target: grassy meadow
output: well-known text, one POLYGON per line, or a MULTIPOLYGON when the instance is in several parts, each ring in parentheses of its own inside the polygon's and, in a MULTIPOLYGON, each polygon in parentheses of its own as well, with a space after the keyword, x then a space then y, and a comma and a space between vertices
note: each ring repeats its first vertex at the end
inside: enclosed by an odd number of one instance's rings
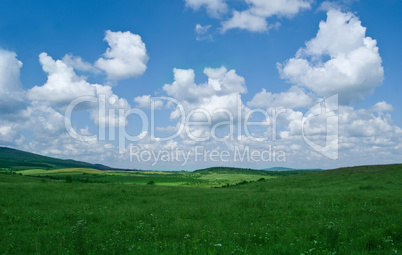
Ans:
POLYGON ((30 169, 15 171, 15 173, 29 176, 64 180, 67 176, 71 177, 72 181, 85 182, 117 183, 122 184, 147 184, 151 182, 157 185, 161 185, 203 187, 218 187, 235 185, 240 183, 257 181, 261 179, 268 179, 280 177, 288 175, 297 175, 306 171, 262 171, 246 169, 216 167, 207 169, 190 172, 139 171, 118 171, 108 170, 110 171, 86 168, 66 168, 49 170, 45 169, 30 169))
POLYGON ((102 174, 92 169, 52 170, 45 175, 39 169, 21 174, 0 172, 0 254, 397 254, 402 252, 402 165, 390 165, 348 168, 335 170, 293 173, 289 172, 266 174, 256 171, 254 178, 252 170, 209 169, 190 173, 129 173, 121 172, 102 174), (73 178, 69 181, 64 177, 70 174, 73 178), (152 179, 156 185, 146 185, 152 179), (232 180, 234 185, 224 185, 232 180), (212 188, 220 185, 224 188, 212 188), (163 177, 167 184, 163 185, 163 177))

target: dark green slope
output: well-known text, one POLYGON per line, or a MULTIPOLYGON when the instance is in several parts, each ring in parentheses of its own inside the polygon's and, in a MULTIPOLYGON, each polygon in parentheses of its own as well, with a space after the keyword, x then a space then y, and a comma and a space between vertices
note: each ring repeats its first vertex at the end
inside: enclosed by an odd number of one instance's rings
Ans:
POLYGON ((97 164, 92 164, 84 162, 77 161, 69 159, 68 160, 58 159, 18 150, 5 147, 0 147, 0 169, 19 170, 29 169, 36 168, 48 169, 73 168, 90 168, 102 170, 112 170, 112 168, 103 165, 97 164))
POLYGON ((260 170, 243 168, 227 167, 211 167, 205 169, 195 170, 194 173, 205 174, 215 173, 226 174, 254 174, 274 176, 285 176, 298 174, 306 172, 308 172, 308 170, 297 170, 281 171, 277 171, 271 170, 273 171, 260 170))

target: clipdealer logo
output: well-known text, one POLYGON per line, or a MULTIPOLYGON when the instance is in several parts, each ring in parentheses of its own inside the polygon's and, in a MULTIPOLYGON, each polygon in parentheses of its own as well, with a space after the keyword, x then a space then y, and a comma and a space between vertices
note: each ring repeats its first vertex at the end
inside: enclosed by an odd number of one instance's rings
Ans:
MULTIPOLYGON (((196 162, 200 160, 213 162, 244 161, 253 162, 286 161, 286 155, 285 150, 281 150, 269 143, 270 139, 276 142, 277 134, 277 125, 279 116, 287 112, 284 108, 266 110, 262 109, 249 109, 246 113, 242 107, 241 99, 238 97, 237 109, 216 108, 211 112, 203 108, 197 108, 186 111, 184 105, 174 98, 166 97, 152 97, 150 104, 150 115, 138 108, 123 109, 116 107, 109 107, 114 105, 116 100, 114 97, 106 98, 106 95, 80 97, 72 101, 65 110, 65 126, 69 135, 75 139, 82 141, 117 141, 120 153, 129 151, 131 160, 135 159, 142 162, 187 162, 191 159, 196 162), (209 141, 219 142, 240 141, 244 138, 261 145, 258 150, 247 146, 233 145, 231 150, 215 150, 197 146, 185 150, 177 148, 167 149, 156 148, 155 150, 145 149, 137 145, 133 147, 132 143, 138 143, 147 137, 159 142, 166 141, 171 141, 182 138, 183 136, 197 144, 209 141), (97 105, 97 111, 98 134, 92 135, 81 135, 72 126, 71 120, 75 108, 86 104, 97 105), (176 116, 178 121, 176 133, 163 137, 155 137, 156 123, 155 118, 156 102, 160 105, 164 103, 175 107, 176 116), (134 116, 141 120, 140 131, 135 135, 130 135, 127 131, 127 119, 134 116), (270 131, 262 137, 258 137, 250 130, 250 126, 261 126, 270 131), (229 133, 223 137, 217 136, 217 129, 222 126, 229 127, 229 133), (259 122, 251 121, 252 114, 263 114, 264 120, 259 122), (207 127, 209 132, 200 134, 193 131, 207 127), (227 116, 217 121, 213 118, 218 114, 227 116), (130 142, 129 147, 126 142, 130 142)), ((335 161, 338 157, 338 94, 324 99, 309 109, 300 121, 301 135, 306 144, 314 151, 335 161)))

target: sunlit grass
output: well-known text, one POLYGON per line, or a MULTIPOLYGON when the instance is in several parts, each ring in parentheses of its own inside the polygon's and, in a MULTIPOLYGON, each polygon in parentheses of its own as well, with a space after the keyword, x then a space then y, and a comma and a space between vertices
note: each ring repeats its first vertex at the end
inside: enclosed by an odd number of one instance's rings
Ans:
POLYGON ((91 174, 102 174, 106 173, 106 171, 96 170, 98 169, 82 168, 66 168, 62 169, 56 169, 52 170, 40 169, 30 169, 21 171, 17 171, 17 173, 20 173, 24 175, 38 176, 55 175, 77 174, 84 174, 82 173, 91 174))
POLYGON ((200 173, 182 172, 169 172, 147 171, 108 171, 86 168, 66 168, 53 170, 39 169, 30 169, 16 172, 16 173, 28 176, 45 177, 50 178, 63 179, 67 176, 71 176, 73 180, 80 181, 105 182, 127 184, 146 184, 151 181, 155 182, 156 185, 169 185, 167 186, 180 185, 202 187, 218 187, 230 185, 235 185, 241 182, 247 182, 256 181, 262 178, 267 179, 278 177, 276 176, 264 175, 257 171, 253 171, 256 173, 242 173, 240 169, 233 173, 221 172, 204 172, 200 173))
POLYGON ((215 181, 213 180, 232 181, 256 181, 261 178, 267 179, 276 178, 278 177, 273 176, 261 175, 255 174, 257 175, 243 174, 232 174, 216 173, 212 173, 210 174, 206 174, 199 177, 199 179, 204 180, 215 181))

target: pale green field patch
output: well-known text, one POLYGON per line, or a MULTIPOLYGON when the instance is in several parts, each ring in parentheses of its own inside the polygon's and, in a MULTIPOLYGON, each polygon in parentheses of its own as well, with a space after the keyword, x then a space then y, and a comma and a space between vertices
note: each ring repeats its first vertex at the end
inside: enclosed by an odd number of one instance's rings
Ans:
POLYGON ((233 174, 219 173, 210 173, 212 174, 207 174, 203 175, 197 179, 213 181, 215 180, 218 181, 218 180, 223 181, 255 181, 261 178, 267 179, 278 178, 274 176, 261 175, 241 174, 236 174, 238 173, 233 174))

